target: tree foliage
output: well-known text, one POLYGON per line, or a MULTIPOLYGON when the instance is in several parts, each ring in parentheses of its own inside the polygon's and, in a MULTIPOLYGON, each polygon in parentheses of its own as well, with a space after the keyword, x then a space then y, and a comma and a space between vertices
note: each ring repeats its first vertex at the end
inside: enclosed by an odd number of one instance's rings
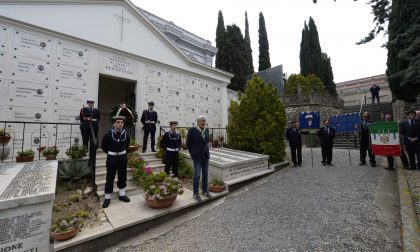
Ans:
POLYGON ((248 21, 247 12, 245 12, 245 39, 244 37, 246 44, 246 58, 248 66, 248 69, 247 74, 251 74, 254 73, 253 59, 252 54, 251 44, 249 32, 249 26, 248 21))
POLYGON ((322 53, 321 70, 322 76, 321 78, 324 84, 325 89, 328 93, 333 95, 337 95, 335 81, 334 83, 334 78, 331 63, 330 57, 325 53, 322 53))
POLYGON ((259 31, 258 29, 259 35, 259 71, 262 71, 271 68, 270 58, 269 51, 269 44, 268 39, 265 22, 264 16, 263 16, 262 12, 260 12, 259 17, 259 31))
POLYGON ((246 78, 248 70, 248 67, 246 55, 246 43, 239 27, 235 25, 228 25, 226 28, 226 34, 224 43, 224 50, 226 53, 225 57, 226 65, 225 70, 234 74, 234 75, 228 88, 238 91, 243 91, 246 83, 246 78))
POLYGON ((284 87, 284 95, 289 96, 293 95, 302 94, 306 95, 311 94, 325 95, 326 91, 325 93, 323 82, 317 76, 313 74, 309 74, 308 76, 305 76, 301 74, 291 74, 284 87))
POLYGON ((226 30, 225 28, 223 15, 221 11, 219 11, 218 16, 218 22, 216 30, 216 46, 218 49, 218 51, 216 55, 216 60, 215 64, 216 68, 223 69, 221 70, 226 70, 226 65, 224 61, 225 59, 225 55, 224 45, 226 30))
POLYGON ((265 84, 263 79, 254 75, 253 79, 248 82, 247 88, 244 93, 239 95, 239 102, 231 101, 231 105, 229 109, 230 116, 230 120, 227 126, 228 140, 228 145, 233 148, 241 150, 265 154, 270 156, 270 162, 275 163, 283 160, 285 153, 284 135, 286 123, 286 118, 285 109, 280 99, 277 94, 277 89, 270 84, 265 84))

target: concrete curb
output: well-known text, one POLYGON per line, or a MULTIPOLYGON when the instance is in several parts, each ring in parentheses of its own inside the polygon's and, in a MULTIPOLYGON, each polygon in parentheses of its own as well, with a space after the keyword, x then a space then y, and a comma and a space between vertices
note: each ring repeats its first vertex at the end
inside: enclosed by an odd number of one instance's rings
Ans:
POLYGON ((401 226, 402 239, 403 251, 417 252, 420 251, 420 229, 418 224, 418 220, 414 208, 411 191, 410 191, 407 179, 404 173, 403 166, 400 160, 397 158, 397 181, 398 185, 400 206, 401 226))

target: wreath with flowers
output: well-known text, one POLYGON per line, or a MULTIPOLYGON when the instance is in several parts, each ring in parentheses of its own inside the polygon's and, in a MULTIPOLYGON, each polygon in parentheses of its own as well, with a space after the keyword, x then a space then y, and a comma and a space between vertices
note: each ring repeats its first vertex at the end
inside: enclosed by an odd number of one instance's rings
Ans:
POLYGON ((112 117, 117 116, 122 116, 126 117, 125 124, 125 128, 128 129, 134 127, 138 119, 138 114, 136 111, 125 104, 123 103, 124 104, 117 105, 112 108, 110 112, 111 121, 112 123, 112 117))

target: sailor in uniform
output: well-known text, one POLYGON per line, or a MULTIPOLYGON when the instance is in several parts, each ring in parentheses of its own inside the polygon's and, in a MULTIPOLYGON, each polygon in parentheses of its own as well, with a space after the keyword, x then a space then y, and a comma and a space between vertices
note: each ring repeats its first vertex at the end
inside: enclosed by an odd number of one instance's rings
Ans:
POLYGON ((154 103, 155 102, 152 101, 148 102, 149 109, 143 111, 141 118, 141 121, 143 125, 144 134, 143 139, 143 153, 146 152, 148 139, 149 133, 151 136, 151 148, 152 152, 156 152, 155 147, 155 140, 156 124, 158 121, 158 117, 157 112, 153 110, 154 103))
POLYGON ((87 147, 89 142, 90 137, 97 139, 98 135, 98 124, 100 117, 100 111, 92 106, 94 106, 94 99, 90 98, 88 99, 87 100, 87 107, 83 107, 80 111, 79 119, 81 123, 80 127, 82 136, 83 145, 87 147))
POLYGON ((105 193, 105 199, 103 203, 103 208, 107 208, 109 206, 111 198, 113 191, 114 180, 117 172, 118 172, 118 180, 117 185, 119 189, 119 200, 125 202, 130 202, 130 199, 126 196, 125 191, 126 184, 127 178, 127 157, 126 150, 129 148, 130 138, 127 132, 123 129, 125 117, 121 116, 113 116, 114 125, 114 129, 109 130, 105 135, 102 140, 102 149, 107 155, 106 164, 107 172, 106 176, 105 193))
POLYGON ((175 121, 171 121, 170 124, 170 131, 166 132, 163 136, 160 142, 160 148, 164 149, 166 150, 165 155, 166 153, 165 160, 165 171, 169 176, 170 172, 170 171, 172 167, 172 172, 176 178, 177 176, 178 178, 178 164, 179 150, 181 146, 181 138, 180 134, 176 132, 176 128, 178 123, 175 121))

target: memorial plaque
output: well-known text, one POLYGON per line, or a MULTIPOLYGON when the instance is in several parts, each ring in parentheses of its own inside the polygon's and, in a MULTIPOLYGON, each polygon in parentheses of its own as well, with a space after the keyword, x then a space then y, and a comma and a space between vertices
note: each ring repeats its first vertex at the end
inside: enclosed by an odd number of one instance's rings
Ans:
POLYGON ((49 232, 51 224, 53 200, 55 196, 56 176, 58 163, 55 161, 45 162, 33 162, 21 164, 16 163, 0 164, 0 179, 2 182, 0 186, 0 251, 4 252, 9 251, 49 251, 49 232))
POLYGON ((194 92, 190 92, 192 91, 185 90, 184 95, 184 99, 183 99, 186 104, 191 104, 195 105, 196 103, 197 94, 194 92))
POLYGON ((87 91, 84 89, 77 89, 65 87, 55 87, 53 92, 54 94, 54 99, 55 97, 54 103, 58 108, 75 109, 80 109, 85 103, 87 99, 87 91))
POLYGON ((56 75, 54 79, 56 85, 61 86, 77 88, 84 88, 86 87, 86 83, 87 69, 80 68, 62 64, 57 64, 56 67, 56 75))
POLYGON ((197 92, 198 98, 197 102, 202 105, 208 105, 210 103, 209 100, 209 94, 200 92, 198 94, 197 92))
POLYGON ((121 55, 106 53, 105 52, 100 54, 98 62, 102 65, 98 68, 103 70, 107 74, 115 76, 119 76, 130 79, 136 79, 139 70, 139 66, 137 61, 121 55))
POLYGON ((165 99, 164 92, 163 93, 164 86, 161 84, 157 84, 150 82, 146 82, 146 97, 150 99, 148 100, 159 99, 165 99))
POLYGON ((50 94, 50 90, 49 85, 34 83, 23 81, 15 80, 11 80, 9 86, 9 94, 7 98, 7 103, 11 105, 20 106, 34 107, 45 108, 50 105, 49 102, 50 94))
POLYGON ((209 85, 209 81, 201 79, 198 82, 198 90, 199 88, 200 92, 204 92, 207 93, 210 89, 209 85))
MULTIPOLYGON (((73 123, 75 124, 80 123, 79 119, 80 113, 80 109, 69 110, 59 109, 55 109, 53 110, 54 120, 55 122, 64 123, 73 123)), ((82 107, 80 106, 79 106, 80 108, 82 107)))
POLYGON ((12 78, 18 78, 31 81, 41 82, 45 82, 49 80, 50 76, 51 65, 50 62, 31 58, 17 55, 13 55, 11 63, 11 72, 12 78))
POLYGON ((0 25, 0 52, 4 52, 8 51, 9 47, 9 42, 8 44, 9 38, 9 29, 7 27, 3 26, 0 25))
POLYGON ((167 81, 165 81, 173 86, 180 87, 182 87, 181 82, 182 76, 176 72, 168 71, 167 74, 167 81))
POLYGON ((4 52, 0 52, 0 78, 2 77, 6 77, 8 73, 8 54, 4 52))
POLYGON ((57 45, 57 61, 60 63, 83 68, 87 67, 89 58, 89 49, 85 47, 77 45, 62 41, 59 41, 57 45))
POLYGON ((167 95, 166 96, 167 99, 173 101, 179 101, 181 96, 182 91, 181 90, 180 88, 172 86, 168 86, 166 90, 167 95))
POLYGON ((160 83, 164 82, 165 78, 165 72, 163 68, 161 67, 151 65, 147 65, 145 68, 145 76, 146 80, 151 82, 160 83))
POLYGON ((7 99, 6 98, 9 92, 9 82, 11 82, 7 79, 4 79, 0 78, 0 97, 3 97, 0 100, 0 105, 8 104, 7 103, 7 99))
POLYGON ((216 83, 212 83, 210 86, 210 89, 213 94, 219 94, 221 95, 220 87, 221 85, 216 83))
POLYGON ((38 59, 49 60, 51 57, 52 40, 44 36, 20 30, 14 30, 13 35, 13 50, 14 54, 16 54, 33 57, 38 59))
POLYGON ((8 118, 13 121, 22 121, 41 122, 46 122, 50 121, 48 117, 47 109, 42 108, 26 107, 9 106, 7 110, 7 118, 8 118))

